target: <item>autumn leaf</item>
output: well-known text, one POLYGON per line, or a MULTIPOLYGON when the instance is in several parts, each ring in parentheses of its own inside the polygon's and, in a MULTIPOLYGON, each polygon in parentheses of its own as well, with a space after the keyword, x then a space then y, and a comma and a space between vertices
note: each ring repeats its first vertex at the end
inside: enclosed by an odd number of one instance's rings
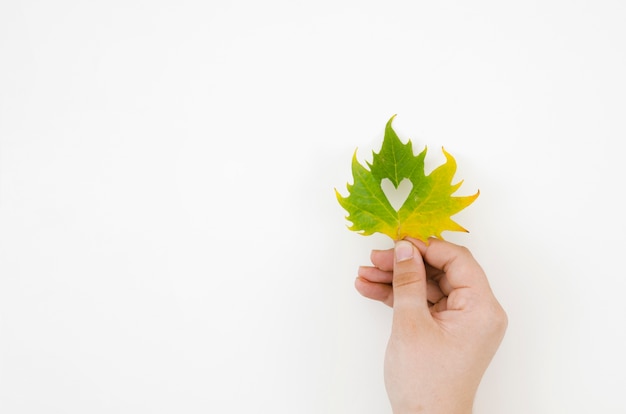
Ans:
POLYGON ((373 152, 372 163, 366 162, 369 169, 359 163, 356 157, 356 149, 352 161, 353 184, 347 184, 348 196, 344 197, 335 189, 336 196, 340 204, 350 214, 346 217, 352 224, 348 229, 367 235, 379 232, 397 240, 409 236, 425 241, 432 236, 440 238, 443 231, 468 231, 450 218, 472 203, 479 196, 479 191, 470 196, 452 196, 461 187, 462 181, 452 185, 452 180, 456 171, 456 160, 442 148, 446 161, 426 176, 424 168, 427 147, 419 155, 414 155, 411 140, 404 145, 391 126, 394 116, 387 123, 380 153, 373 152), (398 210, 394 208, 383 191, 382 183, 386 178, 397 189, 405 178, 411 181, 412 187, 405 201, 398 210))

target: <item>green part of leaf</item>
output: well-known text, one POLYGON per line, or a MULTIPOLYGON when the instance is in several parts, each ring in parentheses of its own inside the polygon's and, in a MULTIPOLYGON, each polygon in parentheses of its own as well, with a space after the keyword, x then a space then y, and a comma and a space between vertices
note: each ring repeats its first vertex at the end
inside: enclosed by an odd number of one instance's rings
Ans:
POLYGON ((355 151, 352 161, 352 172, 354 180, 354 184, 348 184, 347 188, 350 194, 347 198, 342 196, 335 190, 338 201, 345 210, 349 212, 347 219, 352 222, 351 230, 360 232, 364 235, 369 235, 378 232, 385 234, 392 232, 398 225, 398 216, 396 210, 391 206, 380 185, 380 180, 378 180, 364 167, 357 160, 355 151))

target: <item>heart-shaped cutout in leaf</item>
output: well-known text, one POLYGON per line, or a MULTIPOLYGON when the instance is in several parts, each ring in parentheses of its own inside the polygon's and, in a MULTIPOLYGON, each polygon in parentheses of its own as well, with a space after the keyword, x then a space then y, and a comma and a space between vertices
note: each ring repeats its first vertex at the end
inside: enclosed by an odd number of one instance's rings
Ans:
POLYGON ((387 199, 393 208, 398 212, 402 206, 408 198, 409 195, 413 187, 413 185, 408 178, 404 178, 399 184, 396 188, 393 184, 390 179, 384 178, 381 182, 381 188, 387 199))

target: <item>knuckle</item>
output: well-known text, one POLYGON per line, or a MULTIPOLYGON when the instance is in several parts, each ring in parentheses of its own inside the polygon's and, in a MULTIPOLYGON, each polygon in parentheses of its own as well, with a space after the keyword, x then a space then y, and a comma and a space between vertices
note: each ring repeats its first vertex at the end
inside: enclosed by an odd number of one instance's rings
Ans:
POLYGON ((393 287, 400 287, 417 283, 421 283, 423 279, 423 275, 419 272, 415 271, 406 271, 402 272, 394 273, 393 282, 393 287))
POLYGON ((506 330, 508 326, 508 316, 500 304, 496 301, 491 308, 490 313, 489 324, 493 331, 502 335, 506 330))
POLYGON ((507 329, 508 325, 508 316, 507 314, 501 306, 499 306, 499 311, 496 318, 496 323, 499 328, 503 332, 507 329))
POLYGON ((471 256, 471 252, 470 251, 467 247, 463 246, 458 246, 459 254, 465 256, 471 256))

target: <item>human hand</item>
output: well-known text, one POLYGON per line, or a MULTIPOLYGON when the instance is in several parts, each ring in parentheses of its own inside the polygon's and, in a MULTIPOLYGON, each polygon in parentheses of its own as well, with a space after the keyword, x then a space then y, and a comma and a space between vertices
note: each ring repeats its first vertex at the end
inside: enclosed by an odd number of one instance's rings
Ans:
POLYGON ((481 379, 503 337, 507 324, 507 316, 493 294, 483 270, 466 248, 437 239, 430 239, 428 246, 417 239, 396 241, 395 249, 372 252, 371 259, 374 266, 360 267, 355 287, 362 295, 393 307, 392 329, 385 357, 385 384, 394 414, 422 413, 471 414, 474 398, 481 379))

